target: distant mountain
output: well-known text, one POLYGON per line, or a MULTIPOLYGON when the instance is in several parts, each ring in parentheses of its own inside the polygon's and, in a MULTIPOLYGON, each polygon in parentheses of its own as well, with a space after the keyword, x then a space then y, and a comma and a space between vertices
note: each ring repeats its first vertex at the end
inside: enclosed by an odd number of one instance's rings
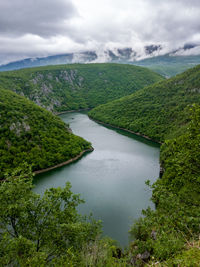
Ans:
POLYGON ((148 45, 150 46, 145 46, 145 51, 147 55, 151 55, 153 52, 158 51, 162 49, 161 45, 148 45))
POLYGON ((133 62, 131 63, 135 65, 146 67, 158 73, 167 78, 169 78, 185 71, 188 69, 200 64, 200 55, 196 55, 184 56, 172 54, 167 54, 167 55, 151 57, 152 58, 147 58, 139 61, 133 62))
POLYGON ((3 65, 0 66, 0 71, 4 71, 15 70, 25 68, 29 68, 42 66, 53 65, 67 64, 79 62, 82 63, 91 62, 97 59, 97 57, 96 53, 91 51, 86 51, 88 52, 78 53, 73 53, 58 55, 51 56, 38 58, 28 58, 26 59, 13 62, 3 65))
POLYGON ((200 46, 193 44, 186 44, 182 47, 178 49, 174 50, 169 53, 165 53, 163 47, 160 45, 156 45, 152 44, 144 47, 140 52, 136 52, 133 48, 128 47, 124 48, 109 49, 100 51, 86 51, 64 54, 44 57, 30 58, 9 63, 4 65, 0 65, 0 71, 16 70, 18 69, 35 67, 51 65, 70 64, 77 63, 113 63, 119 63, 132 64, 149 68, 153 70, 166 77, 170 77, 182 72, 196 65, 200 64, 200 46))
POLYGON ((45 57, 35 58, 29 58, 9 63, 4 65, 0 65, 0 71, 4 71, 15 70, 25 68, 37 67, 41 66, 54 65, 66 64, 79 63, 98 63, 111 62, 126 63, 131 62, 133 57, 136 57, 136 53, 131 49, 133 48, 126 48, 122 49, 118 49, 114 51, 108 50, 107 50, 100 52, 92 51, 88 51, 72 53, 57 55, 45 57))

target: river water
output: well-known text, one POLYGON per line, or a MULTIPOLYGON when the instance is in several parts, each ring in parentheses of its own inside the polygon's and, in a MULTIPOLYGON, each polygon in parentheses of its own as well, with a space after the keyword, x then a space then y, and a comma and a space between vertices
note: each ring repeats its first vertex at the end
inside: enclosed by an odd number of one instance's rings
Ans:
POLYGON ((63 121, 70 124, 71 128, 75 134, 81 136, 92 143, 94 151, 87 154, 77 161, 69 165, 36 176, 34 180, 36 192, 42 194, 46 188, 64 186, 67 181, 71 181, 73 193, 80 193, 82 198, 87 202, 80 205, 78 209, 81 214, 89 214, 92 212, 94 218, 102 220, 104 235, 108 235, 119 242, 123 246, 128 245, 128 231, 132 223, 141 215, 141 211, 149 206, 154 207, 150 200, 151 192, 144 182, 149 179, 152 183, 159 177, 159 146, 152 142, 123 131, 105 127, 89 119, 86 113, 68 113, 60 115, 63 121))

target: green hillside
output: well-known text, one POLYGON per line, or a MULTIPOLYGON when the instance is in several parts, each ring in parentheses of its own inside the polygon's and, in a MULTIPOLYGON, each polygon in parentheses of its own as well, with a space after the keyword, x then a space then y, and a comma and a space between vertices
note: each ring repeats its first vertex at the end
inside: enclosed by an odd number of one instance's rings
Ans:
POLYGON ((163 141, 182 132, 186 127, 188 120, 188 115, 187 106, 196 103, 200 103, 200 81, 199 77, 200 73, 200 65, 174 77, 166 81, 162 81, 153 85, 146 87, 131 95, 97 107, 89 112, 89 116, 97 120, 130 130, 143 135, 146 135, 155 140, 159 141, 163 141))
POLYGON ((39 107, 35 104, 21 96, 19 96, 13 92, 4 89, 0 89, 0 155, 1 159, 0 164, 0 179, 6 173, 21 165, 25 162, 33 166, 33 170, 37 170, 49 167, 68 160, 76 156, 84 150, 90 148, 90 143, 72 134, 66 124, 62 122, 59 118, 55 116, 50 112, 39 107))
POLYGON ((23 69, 18 71, 4 72, 0 73, 0 84, 3 88, 8 89, 28 98, 37 104, 49 110, 59 112, 69 110, 74 110, 92 108, 96 106, 132 93, 137 90, 154 83, 163 79, 159 74, 145 68, 135 66, 115 64, 75 64, 71 65, 48 66, 29 69, 23 69))

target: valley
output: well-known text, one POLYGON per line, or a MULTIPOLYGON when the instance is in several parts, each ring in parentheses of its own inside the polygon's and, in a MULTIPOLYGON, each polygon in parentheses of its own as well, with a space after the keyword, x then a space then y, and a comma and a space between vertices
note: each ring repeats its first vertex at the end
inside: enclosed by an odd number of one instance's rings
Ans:
POLYGON ((111 100, 131 93, 147 85, 163 79, 161 76, 144 68, 127 65, 111 64, 96 64, 80 65, 76 64, 67 66, 54 66, 8 72, 4 72, 0 74, 0 78, 1 108, 0 113, 1 129, 1 141, 0 145, 1 153, 1 161, 0 174, 3 179, 4 173, 11 172, 13 168, 20 167, 25 162, 30 165, 33 171, 38 171, 62 164, 82 154, 82 151, 91 150, 91 144, 88 142, 72 134, 65 124, 57 117, 52 114, 62 113, 63 111, 67 111, 92 108, 100 103, 105 103, 111 100))
POLYGON ((200 267, 200 18, 200 0, 159 1, 151 0, 96 1, 86 0, 40 0, 1 0, 0 5, 0 267, 200 267))
MULTIPOLYGON (((66 224, 62 218, 67 219, 70 211, 55 210, 52 220, 59 236, 68 237, 60 232, 62 227, 69 235, 74 234, 73 238, 58 245, 64 249, 61 256, 69 259, 67 252, 70 243, 76 255, 75 259, 84 262, 89 256, 90 250, 96 247, 104 253, 106 262, 116 262, 116 266, 131 265, 133 261, 139 264, 160 262, 163 266, 180 263, 187 266, 194 254, 194 266, 198 262, 199 254, 198 246, 200 201, 199 170, 199 147, 200 103, 199 94, 200 82, 199 77, 200 65, 165 81, 163 77, 144 68, 127 65, 111 64, 94 64, 82 65, 76 64, 67 66, 51 66, 0 73, 0 103, 1 141, 0 145, 1 159, 1 179, 5 180, 2 184, 2 204, 7 197, 5 193, 14 192, 28 186, 26 201, 32 203, 30 207, 24 202, 24 212, 20 207, 23 200, 20 193, 9 197, 9 212, 5 214, 5 209, 0 210, 1 221, 11 222, 10 226, 13 230, 14 241, 19 242, 16 226, 34 251, 35 249, 35 236, 23 232, 24 220, 29 221, 35 211, 50 197, 46 209, 60 196, 65 202, 73 193, 63 186, 68 179, 77 193, 81 192, 86 200, 85 209, 77 209, 87 213, 92 209, 95 218, 107 221, 104 231, 124 244, 128 243, 124 233, 129 228, 130 240, 129 247, 120 258, 113 256, 120 249, 111 239, 101 238, 96 234, 101 229, 94 220, 85 224, 83 219, 73 217, 71 224, 66 224), (129 133, 123 135, 123 131, 118 135, 118 130, 110 130, 88 119, 86 115, 79 113, 68 113, 60 115, 67 125, 55 114, 78 109, 91 109, 88 114, 93 120, 130 131, 158 142, 162 143, 160 159, 162 178, 157 180, 159 171, 158 164, 159 149, 153 145, 149 147, 142 143, 138 146, 137 141, 131 138, 129 133), (85 151, 92 151, 93 142, 95 150, 71 165, 42 174, 35 179, 36 188, 32 192, 30 170, 37 171, 63 164, 61 163, 75 159, 85 151), (95 205, 96 197, 100 191, 99 200, 104 202, 103 206, 109 208, 102 217, 96 213, 98 209, 95 205), (144 191, 144 183, 146 179, 152 196, 153 205, 148 202, 150 195, 144 191), (81 248, 76 244, 81 240, 87 249, 84 256, 80 254, 81 248), (140 174, 132 165, 141 166, 145 175, 140 174), (44 194, 43 202, 34 201, 40 197, 33 192, 44 194), (137 220, 132 225, 127 218, 128 214, 137 220), (60 186, 44 193, 45 189, 56 185, 60 186), (30 176, 28 184, 23 182, 27 175, 30 176), (112 218, 119 222, 114 229, 112 218), (7 181, 10 191, 4 190, 7 181), (82 237, 80 227, 87 234, 82 237), (104 185, 96 184, 94 177, 104 185), (19 188, 15 181, 19 175, 19 188), (70 131, 69 121, 75 134, 70 131), (140 200, 133 199, 138 193, 140 200), (133 209, 134 203, 141 204, 133 209), (16 198, 16 206, 11 202, 16 198), (15 210, 15 206, 19 211, 19 217, 15 210), (142 216, 138 216, 143 207, 142 216), (86 185, 81 180, 83 175, 86 185), (93 204, 93 209, 87 203, 93 204), (119 198, 120 203, 115 206, 119 198), (83 138, 74 135, 80 134, 83 138), (91 198, 91 193, 96 196, 91 198), (126 212, 124 206, 128 207, 126 212), (146 207, 150 204, 151 208, 146 207)), ((54 234, 50 238, 47 242, 44 235, 41 248, 45 256, 41 256, 44 263, 47 254, 59 244, 54 234), (48 244, 52 239, 52 245, 47 249, 48 244)), ((13 236, 5 236, 3 240, 9 253, 9 243, 13 236)), ((61 259, 59 253, 55 252, 57 265, 61 259)), ((34 218, 39 220, 44 214, 43 210, 34 218)), ((36 221, 36 236, 41 232, 36 221)), ((81 201, 71 204, 74 208, 81 201)), ((6 260, 4 253, 1 259, 6 260)), ((37 261, 40 254, 36 253, 37 261)), ((78 197, 72 196, 74 201, 78 197)), ((102 260, 100 255, 97 260, 102 260)), ((45 224, 45 219, 41 221, 45 224)))

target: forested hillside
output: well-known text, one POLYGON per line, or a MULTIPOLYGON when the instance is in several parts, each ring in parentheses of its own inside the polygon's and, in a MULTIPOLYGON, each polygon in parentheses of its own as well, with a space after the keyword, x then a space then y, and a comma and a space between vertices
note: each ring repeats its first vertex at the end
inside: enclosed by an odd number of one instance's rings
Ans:
POLYGON ((68 160, 76 156, 85 149, 91 148, 91 144, 79 137, 72 134, 69 129, 68 126, 57 117, 50 112, 39 107, 35 104, 21 96, 19 96, 15 93, 8 90, 0 89, 0 155, 1 159, 0 164, 0 178, 2 179, 5 173, 11 171, 17 167, 21 166, 25 162, 32 166, 33 170, 37 170, 46 168, 68 160))
POLYGON ((133 260, 139 264, 144 264, 144 262, 152 263, 154 267, 156 262, 160 266, 199 266, 200 260, 200 245, 199 241, 200 211, 200 169, 199 171, 200 159, 199 145, 200 139, 199 135, 200 121, 200 107, 195 105, 190 110, 191 120, 185 133, 172 140, 166 142, 161 148, 161 163, 164 173, 161 179, 158 179, 156 183, 152 186, 153 192, 152 200, 156 205, 156 210, 146 209, 143 213, 144 217, 140 218, 131 228, 130 233, 134 240, 130 248, 130 252, 133 256, 133 260), (143 255, 143 261, 141 257, 137 255, 143 255))
POLYGON ((59 112, 69 110, 74 110, 92 108, 96 106, 132 93, 146 86, 163 79, 163 77, 156 73, 145 68, 135 66, 115 64, 75 64, 71 65, 49 66, 29 69, 23 69, 18 71, 4 72, 0 73, 0 84, 3 88, 8 89, 28 98, 40 106, 52 111, 59 112))
POLYGON ((192 105, 194 103, 200 103, 200 81, 199 77, 200 73, 200 64, 198 66, 187 71, 168 80, 162 81, 150 86, 144 88, 133 94, 97 107, 89 112, 89 116, 95 119, 115 126, 120 127, 148 136, 153 139, 161 142, 169 138, 180 134, 186 127, 189 119, 188 116, 188 105, 192 105))

